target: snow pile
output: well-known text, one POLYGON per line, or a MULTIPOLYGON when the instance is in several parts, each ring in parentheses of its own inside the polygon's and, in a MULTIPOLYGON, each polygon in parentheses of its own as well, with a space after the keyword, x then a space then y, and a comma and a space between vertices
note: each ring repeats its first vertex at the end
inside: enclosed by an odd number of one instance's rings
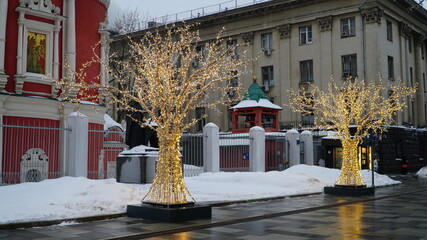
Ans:
MULTIPOLYGON (((116 183, 115 179, 99 180, 92 180, 85 178, 62 177, 64 178, 46 180, 36 183, 26 183, 0 187, 0 224, 35 221, 66 219, 110 214, 125 213, 127 204, 138 204, 147 191, 150 185, 116 183)), ((307 165, 298 165, 281 172, 276 171, 266 172, 232 172, 204 173, 196 177, 191 177, 184 179, 190 192, 198 202, 216 202, 246 200, 301 194, 306 194, 322 192, 324 186, 332 186, 339 175, 339 170, 307 165)), ((375 185, 380 186, 398 184, 399 182, 395 181, 384 175, 375 174, 375 185)), ((363 169, 362 174, 368 186, 370 186, 372 172, 363 169)))
POLYGON ((159 149, 143 145, 138 145, 140 146, 136 146, 131 149, 122 151, 119 156, 132 155, 136 156, 138 155, 150 153, 152 154, 157 153, 159 149))
POLYGON ((427 166, 422 168, 415 174, 419 177, 426 178, 427 178, 427 166))
POLYGON ((0 224, 16 222, 27 222, 45 220, 51 220, 73 218, 92 216, 109 214, 122 213, 126 211, 126 204, 139 203, 145 191, 127 184, 117 183, 115 179, 97 180, 92 180, 85 178, 61 177, 63 178, 46 180, 36 183, 25 183, 0 187, 0 220, 0 224))

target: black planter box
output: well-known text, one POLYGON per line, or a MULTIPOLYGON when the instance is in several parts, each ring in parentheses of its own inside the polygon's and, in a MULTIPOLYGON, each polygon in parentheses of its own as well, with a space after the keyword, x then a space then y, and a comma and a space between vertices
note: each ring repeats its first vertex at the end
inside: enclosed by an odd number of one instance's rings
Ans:
POLYGON ((212 210, 211 206, 205 205, 184 204, 176 205, 145 204, 144 203, 140 205, 127 205, 127 216, 134 218, 140 218, 148 220, 173 223, 201 219, 211 219, 212 215, 212 210))
POLYGON ((324 193, 327 194, 343 196, 360 196, 371 195, 375 194, 375 188, 373 187, 361 187, 343 186, 336 185, 333 187, 324 187, 324 193))

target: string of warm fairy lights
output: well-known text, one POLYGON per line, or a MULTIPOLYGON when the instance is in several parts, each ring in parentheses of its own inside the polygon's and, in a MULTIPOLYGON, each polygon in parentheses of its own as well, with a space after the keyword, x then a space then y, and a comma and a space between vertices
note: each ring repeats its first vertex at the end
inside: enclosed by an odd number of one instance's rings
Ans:
MULTIPOLYGON (((97 55, 82 67, 75 75, 76 81, 59 81, 64 93, 68 93, 70 89, 80 89, 77 100, 98 98, 100 94, 105 101, 110 104, 117 104, 128 113, 137 112, 145 114, 146 118, 142 119, 133 119, 141 125, 154 128, 145 121, 149 118, 159 126, 155 129, 159 138, 159 157, 157 162, 155 178, 147 194, 143 199, 144 202, 169 205, 186 203, 196 201, 189 192, 185 184, 183 175, 179 148, 182 132, 196 124, 201 119, 189 117, 191 113, 199 107, 215 109, 219 106, 228 104, 240 97, 241 88, 230 85, 230 80, 243 74, 248 61, 243 53, 238 58, 233 55, 237 46, 228 46, 219 33, 215 40, 202 42, 197 31, 193 31, 192 26, 184 25, 179 27, 172 25, 153 32, 147 32, 140 40, 128 39, 129 44, 128 57, 123 61, 113 57, 109 65, 103 63, 97 55), (111 77, 116 79, 116 86, 111 86, 96 84, 97 80, 88 81, 85 70, 93 64, 104 64, 111 77), (231 100, 227 93, 231 89, 237 93, 231 100), (203 43, 205 47, 203 52, 197 51, 197 46, 203 43), (131 88, 122 87, 131 82, 135 85, 131 88), (137 105, 130 105, 131 101, 137 105)), ((72 101, 74 100, 64 94, 63 98, 72 101)))
POLYGON ((366 84, 364 80, 352 79, 345 80, 339 87, 333 79, 329 83, 327 91, 323 91, 317 86, 310 86, 310 92, 303 89, 297 91, 293 90, 289 91, 290 99, 290 108, 294 111, 306 115, 314 114, 315 120, 315 128, 322 130, 333 130, 338 133, 333 136, 341 140, 343 149, 343 161, 340 175, 335 184, 343 186, 366 186, 360 173, 360 167, 357 156, 359 143, 366 137, 372 135, 380 135, 384 130, 384 125, 392 123, 398 111, 402 110, 406 105, 405 98, 412 95, 416 92, 416 87, 410 87, 403 85, 401 81, 394 84, 386 84, 380 79, 366 84), (356 129, 355 134, 350 134, 349 125, 355 125, 356 129))

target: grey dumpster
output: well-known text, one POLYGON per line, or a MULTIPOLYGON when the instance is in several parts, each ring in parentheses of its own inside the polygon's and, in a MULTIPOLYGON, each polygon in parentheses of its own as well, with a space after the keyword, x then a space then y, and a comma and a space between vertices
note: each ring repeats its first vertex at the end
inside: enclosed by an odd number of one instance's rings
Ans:
POLYGON ((141 145, 120 153, 117 159, 116 178, 117 182, 128 183, 150 183, 153 181, 155 173, 156 162, 158 158, 158 149, 145 146, 141 145))

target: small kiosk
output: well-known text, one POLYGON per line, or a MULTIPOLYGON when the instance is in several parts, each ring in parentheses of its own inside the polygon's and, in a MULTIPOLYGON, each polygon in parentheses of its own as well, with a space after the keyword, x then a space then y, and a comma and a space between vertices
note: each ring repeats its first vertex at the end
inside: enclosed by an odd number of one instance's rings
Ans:
POLYGON ((248 133, 251 127, 255 126, 259 126, 263 128, 267 132, 276 132, 279 130, 278 123, 278 111, 283 109, 281 107, 271 102, 268 97, 257 83, 255 80, 252 85, 248 89, 243 98, 241 102, 231 108, 232 112, 232 133, 248 133))

